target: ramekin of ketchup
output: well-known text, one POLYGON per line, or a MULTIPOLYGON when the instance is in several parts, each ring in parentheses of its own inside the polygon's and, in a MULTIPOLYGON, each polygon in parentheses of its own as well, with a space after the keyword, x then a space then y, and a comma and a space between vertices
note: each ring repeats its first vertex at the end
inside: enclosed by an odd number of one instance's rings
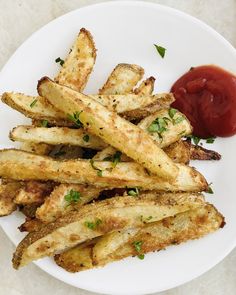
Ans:
POLYGON ((175 82, 171 89, 176 99, 172 106, 185 114, 190 121, 193 127, 193 135, 203 138, 207 138, 215 136, 226 137, 236 134, 236 76, 219 67, 212 65, 205 65, 192 68, 175 82))

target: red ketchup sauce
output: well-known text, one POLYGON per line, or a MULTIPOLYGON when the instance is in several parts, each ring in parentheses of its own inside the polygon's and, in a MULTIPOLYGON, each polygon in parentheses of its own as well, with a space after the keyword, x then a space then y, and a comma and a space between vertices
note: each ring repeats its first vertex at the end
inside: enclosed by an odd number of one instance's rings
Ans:
POLYGON ((227 137, 236 134, 236 76, 216 66, 210 65, 205 65, 192 68, 175 82, 171 89, 176 99, 172 106, 185 114, 190 121, 193 127, 193 135, 204 138, 215 136, 227 137))

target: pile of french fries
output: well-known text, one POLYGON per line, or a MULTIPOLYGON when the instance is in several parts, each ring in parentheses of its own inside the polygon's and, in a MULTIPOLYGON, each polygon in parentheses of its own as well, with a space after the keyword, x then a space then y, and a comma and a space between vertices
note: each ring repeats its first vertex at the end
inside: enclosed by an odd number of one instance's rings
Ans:
POLYGON ((10 133, 10 138, 21 143, 21 149, 6 149, 0 151, 0 216, 9 215, 18 208, 26 217, 25 221, 18 229, 29 232, 17 247, 13 257, 13 265, 16 269, 42 257, 53 256, 58 265, 71 272, 76 272, 100 266, 132 255, 142 259, 147 252, 160 250, 170 245, 201 237, 224 226, 224 218, 213 205, 206 202, 202 193, 208 190, 208 184, 203 175, 188 165, 190 160, 220 160, 220 154, 192 144, 184 138, 192 133, 192 127, 184 115, 170 106, 174 99, 172 93, 153 94, 155 78, 151 77, 141 81, 145 71, 139 66, 131 64, 118 64, 114 69, 97 95, 86 95, 82 93, 96 60, 96 48, 91 34, 85 29, 81 29, 65 61, 61 61, 61 68, 54 80, 45 77, 38 81, 38 96, 34 97, 19 93, 2 93, 1 101, 33 120, 31 125, 15 127, 10 133))

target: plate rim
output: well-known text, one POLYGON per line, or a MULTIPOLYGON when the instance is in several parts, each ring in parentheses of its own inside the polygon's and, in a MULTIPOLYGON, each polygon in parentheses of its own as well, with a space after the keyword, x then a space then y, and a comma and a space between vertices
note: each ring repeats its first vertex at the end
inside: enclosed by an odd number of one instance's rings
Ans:
MULTIPOLYGON (((0 72, 0 79, 4 72, 14 58, 18 51, 22 49, 26 42, 30 40, 35 35, 42 30, 67 17, 72 14, 76 14, 78 11, 94 9, 94 8, 104 6, 135 6, 133 7, 139 6, 154 7, 160 10, 168 12, 181 17, 195 23, 200 26, 207 31, 212 34, 221 42, 225 44, 232 52, 236 57, 236 50, 233 45, 214 29, 203 21, 189 14, 178 9, 152 2, 125 0, 119 1, 112 1, 102 2, 94 4, 90 4, 70 11, 50 21, 44 25, 34 32, 23 41, 17 48, 9 58, 2 68, 0 72)), ((168 288, 163 287, 158 289, 158 291, 154 290, 154 288, 146 288, 148 294, 150 293, 166 291, 182 285, 193 280, 207 272, 215 266, 225 258, 236 246, 236 236, 235 240, 223 251, 216 258, 215 256, 214 262, 208 263, 208 267, 203 267, 203 269, 196 271, 193 276, 189 274, 185 275, 184 279, 180 280, 176 283, 177 282, 170 283, 168 288)), ((99 291, 91 285, 89 287, 85 286, 79 286, 75 283, 70 281, 67 277, 63 278, 56 272, 52 272, 39 262, 35 260, 34 264, 41 269, 46 273, 59 280, 71 286, 99 294, 127 294, 118 292, 107 293, 107 289, 105 290, 101 289, 99 291)), ((8 239, 15 245, 15 244, 2 226, 1 219, 0 220, 0 225, 8 239)), ((140 294, 142 293, 134 292, 132 294, 140 294)))

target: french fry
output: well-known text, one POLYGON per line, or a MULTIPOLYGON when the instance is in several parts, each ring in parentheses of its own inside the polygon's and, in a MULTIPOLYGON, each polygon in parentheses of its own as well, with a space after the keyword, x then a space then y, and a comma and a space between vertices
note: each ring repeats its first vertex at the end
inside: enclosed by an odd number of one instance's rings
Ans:
POLYGON ((118 64, 112 72, 108 78, 108 79, 104 85, 99 91, 99 94, 123 94, 128 93, 132 91, 134 86, 138 83, 138 81, 142 79, 144 72, 143 68, 137 65, 132 64, 128 64, 122 63, 124 64, 118 64))
POLYGON ((63 183, 88 184, 95 185, 99 187, 109 188, 140 187, 144 190, 173 191, 203 191, 207 189, 208 185, 204 177, 196 170, 188 166, 177 164, 178 174, 174 180, 166 180, 154 175, 150 175, 147 170, 135 162, 123 163, 119 163, 114 167, 113 163, 108 161, 94 162, 87 160, 69 160, 59 161, 49 157, 36 155, 18 150, 0 150, 0 177, 5 178, 19 180, 52 180, 56 182, 63 183))
MULTIPOLYGON (((111 111, 115 111, 125 118, 130 120, 137 119, 141 119, 161 109, 169 107, 174 100, 173 94, 169 93, 141 96, 133 94, 119 95, 90 95, 91 98, 102 104, 111 111)), ((14 109, 24 114, 25 116, 36 120, 37 126, 41 126, 45 120, 51 126, 74 126, 73 122, 69 120, 67 115, 60 112, 55 107, 51 105, 41 96, 34 97, 25 95, 20 93, 12 93, 6 92, 1 97, 2 101, 14 109), (32 107, 32 104, 35 100, 36 102, 32 107)))
POLYGON ((106 108, 89 97, 57 84, 47 78, 44 78, 39 81, 38 88, 39 94, 45 97, 54 105, 66 113, 73 114, 76 112, 80 112, 79 119, 88 130, 100 137, 105 141, 124 153, 160 177, 172 179, 176 177, 178 169, 172 161, 154 142, 148 135, 139 128, 118 116, 117 114, 109 111, 106 108))
POLYGON ((146 131, 158 145, 163 148, 179 140, 184 136, 188 135, 192 133, 192 128, 190 123, 186 116, 180 112, 174 109, 163 109, 147 117, 141 121, 138 125, 138 127, 146 131))
POLYGON ((46 198, 44 203, 37 209, 36 213, 36 217, 43 222, 46 223, 52 222, 63 215, 67 214, 68 212, 73 210, 77 210, 87 203, 98 197, 100 192, 101 192, 101 188, 98 188, 90 186, 66 184, 61 184, 53 190, 51 194, 46 198), (71 200, 67 200, 65 196, 69 196, 69 199, 72 198, 71 200), (73 200, 73 196, 77 197, 73 200))
POLYGON ((134 91, 135 94, 140 95, 151 95, 154 89, 155 79, 155 78, 151 76, 151 77, 148 78, 141 83, 134 91))
POLYGON ((66 251, 63 253, 55 255, 54 259, 59 266, 70 272, 76 272, 97 267, 131 256, 136 256, 153 251, 158 251, 164 249, 168 246, 179 244, 189 240, 198 239, 224 226, 224 217, 215 209, 213 205, 207 204, 206 205, 193 210, 180 213, 173 217, 168 217, 160 221, 147 224, 147 225, 141 228, 137 228, 110 233, 99 238, 95 241, 91 240, 90 245, 82 244, 66 251), (135 243, 140 242, 140 253, 135 248, 135 243))
POLYGON ((37 209, 40 205, 39 203, 31 203, 33 204, 24 205, 20 205, 19 208, 22 213, 28 218, 33 219, 31 218, 35 218, 36 211, 37 209))
POLYGON ((5 216, 9 215, 14 211, 16 210, 16 205, 14 202, 14 200, 15 196, 22 185, 20 182, 10 182, 6 184, 0 184, 0 216, 5 216))
POLYGON ((221 159, 221 155, 218 153, 212 150, 209 150, 198 145, 194 145, 190 143, 190 156, 192 160, 219 160, 221 159))
POLYGON ((60 84, 70 87, 75 90, 79 91, 83 91, 87 83, 89 76, 93 69, 96 59, 96 50, 92 35, 88 30, 82 28, 75 42, 72 47, 70 52, 68 56, 65 60, 59 73, 55 78, 55 81, 60 84))
POLYGON ((24 183, 23 187, 20 188, 18 192, 15 196, 14 202, 19 205, 40 204, 42 204, 47 196, 50 195, 51 191, 52 191, 55 184, 49 182, 29 181, 24 183))
POLYGON ((152 222, 160 220, 166 217, 197 208, 203 205, 204 199, 202 195, 196 194, 178 193, 180 194, 164 194, 160 195, 156 194, 144 194, 136 198, 130 196, 124 197, 117 197, 94 203, 83 206, 79 211, 70 212, 66 215, 58 219, 54 222, 44 226, 38 231, 30 233, 21 241, 16 250, 13 257, 13 265, 16 269, 27 264, 32 261, 49 255, 50 256, 56 252, 64 250, 83 242, 113 231, 118 230, 144 226, 140 216, 153 216, 152 222))
POLYGON ((16 141, 26 142, 33 143, 46 143, 52 145, 60 145, 58 144, 78 146, 100 150, 107 146, 101 139, 93 135, 89 135, 84 129, 73 129, 66 127, 55 127, 47 128, 43 127, 25 126, 18 126, 11 131, 9 136, 11 140, 16 141))

